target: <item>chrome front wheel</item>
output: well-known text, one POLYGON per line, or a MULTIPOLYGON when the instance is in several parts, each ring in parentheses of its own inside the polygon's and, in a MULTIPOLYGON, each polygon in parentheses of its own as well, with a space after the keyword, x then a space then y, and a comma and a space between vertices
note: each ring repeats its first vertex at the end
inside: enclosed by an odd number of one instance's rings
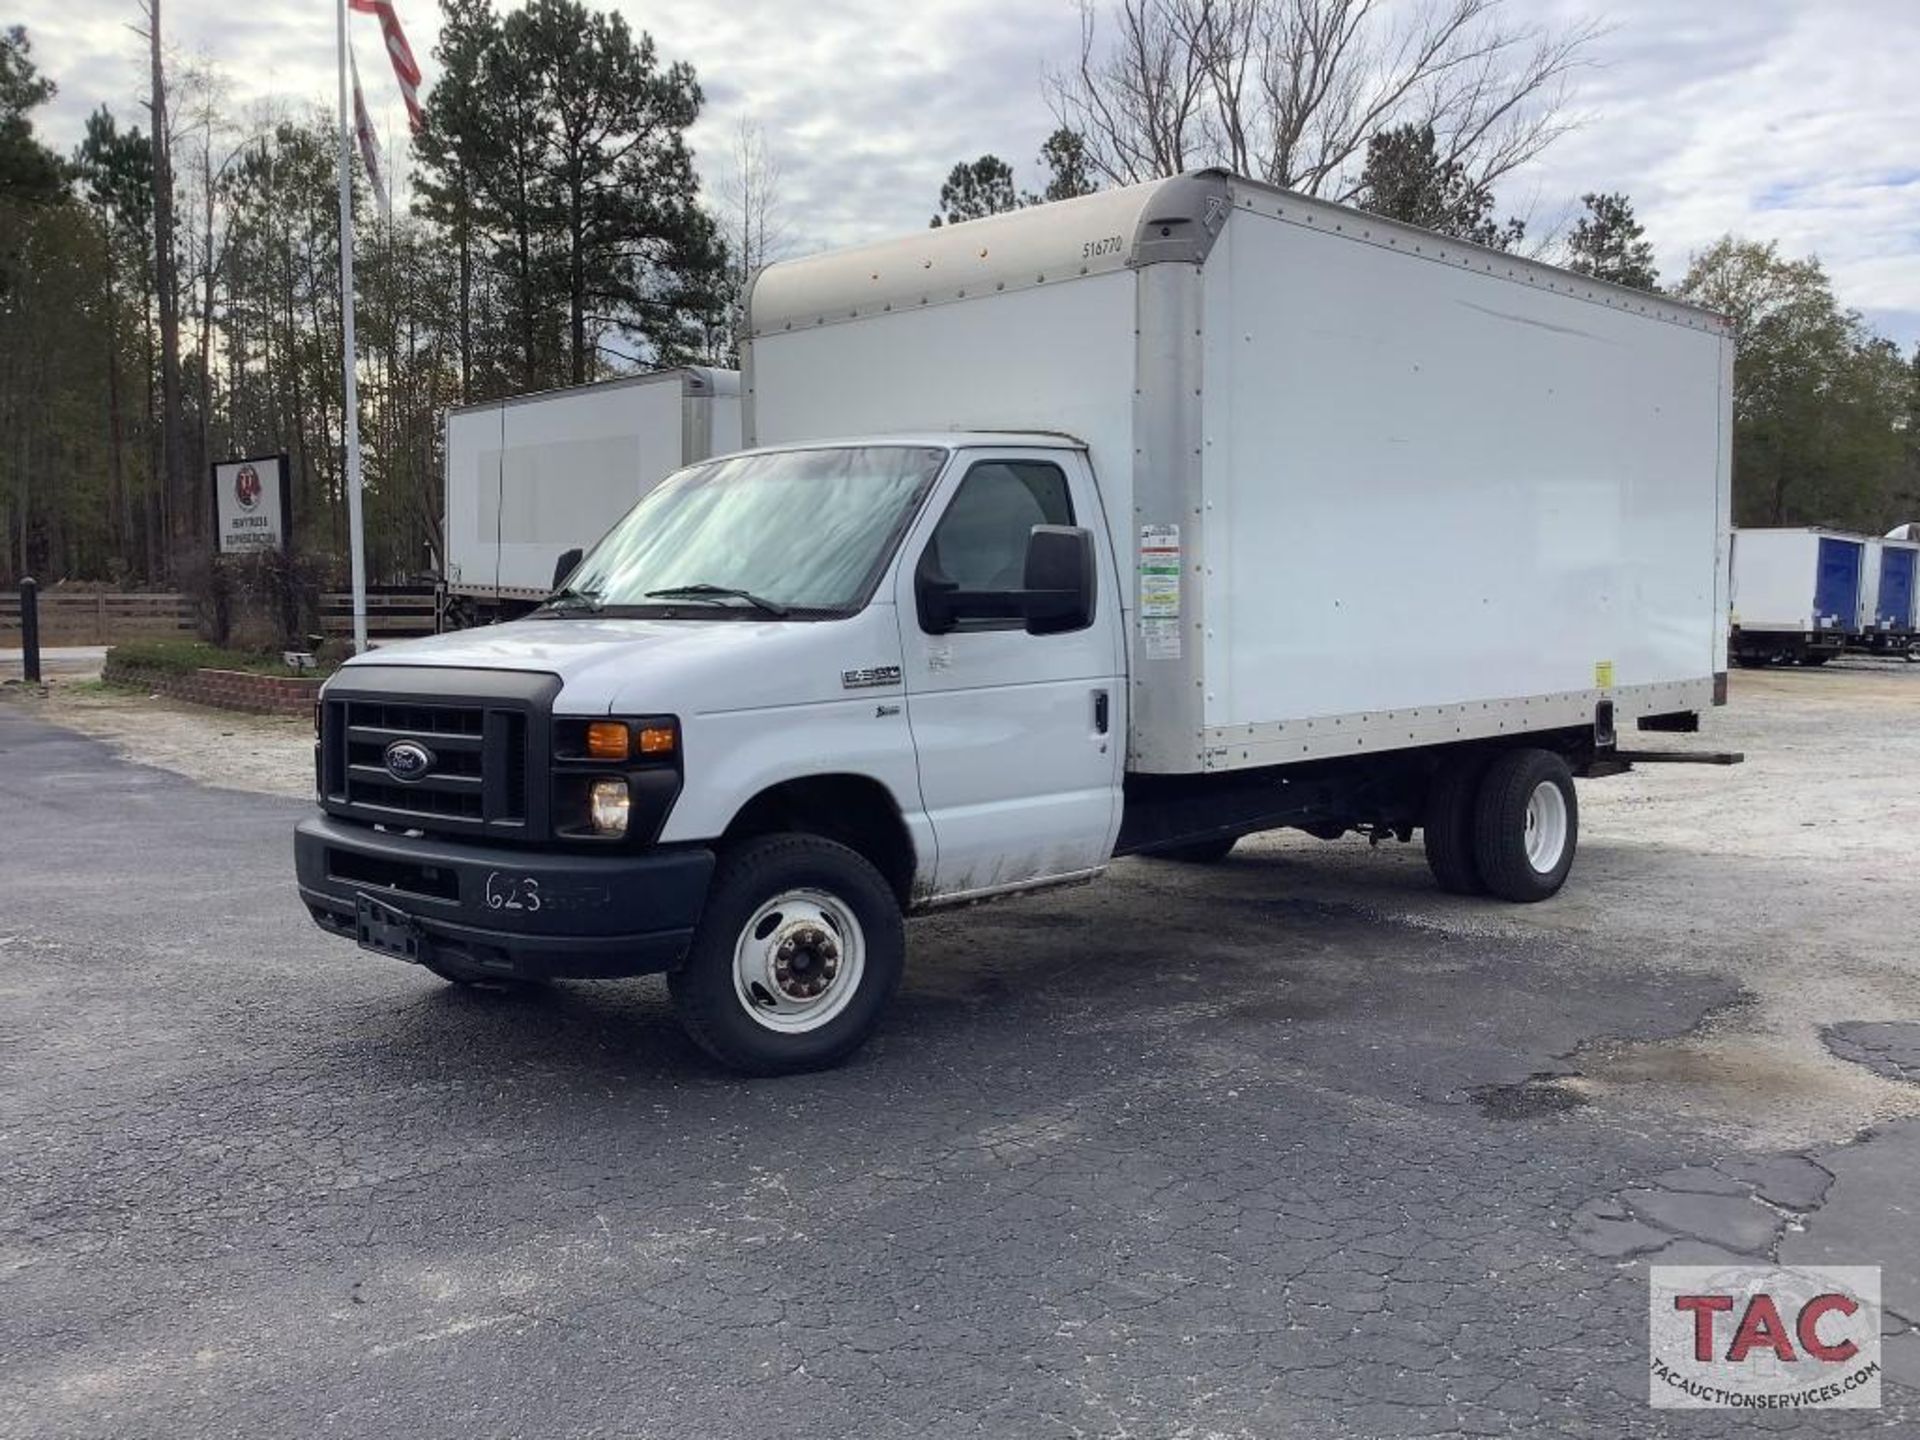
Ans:
POLYGON ((788 832, 753 837, 728 846, 719 856, 704 911, 684 962, 667 976, 676 1010, 692 1038, 714 1057, 741 1072, 760 1075, 785 1074, 833 1065, 854 1051, 875 1029, 904 969, 905 935, 900 899, 872 861, 845 845, 814 834, 788 832))
POLYGON ((780 1033, 801 1034, 821 1028, 840 1015, 858 990, 864 973, 867 947, 864 932, 853 909, 829 892, 809 888, 786 891, 761 905, 741 931, 734 949, 733 981, 735 995, 746 1014, 763 1027, 780 1033))

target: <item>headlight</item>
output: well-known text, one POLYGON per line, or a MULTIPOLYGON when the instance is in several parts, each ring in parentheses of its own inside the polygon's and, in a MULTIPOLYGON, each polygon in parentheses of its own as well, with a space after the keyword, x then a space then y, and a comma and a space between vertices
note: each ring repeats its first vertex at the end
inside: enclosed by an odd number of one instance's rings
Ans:
POLYGON ((589 792, 589 811, 592 827, 597 834, 612 836, 624 835, 628 828, 630 801, 628 782, 623 778, 598 778, 592 782, 589 792))

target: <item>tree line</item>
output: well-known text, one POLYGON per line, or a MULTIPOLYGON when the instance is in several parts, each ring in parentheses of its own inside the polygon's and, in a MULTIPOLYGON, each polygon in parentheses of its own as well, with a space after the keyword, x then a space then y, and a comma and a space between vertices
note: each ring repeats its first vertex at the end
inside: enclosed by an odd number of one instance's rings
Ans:
MULTIPOLYGON (((1595 189, 1566 233, 1542 238, 1496 205, 1496 188, 1563 135, 1593 30, 1516 21, 1502 0, 1387 7, 1365 0, 1113 0, 1086 8, 1080 53, 1044 81, 1055 124, 1038 149, 1035 189, 993 154, 952 167, 932 223, 948 224, 1212 164, 1497 248, 1524 249, 1610 282, 1669 292, 1730 313, 1740 325, 1735 404, 1736 519, 1745 525, 1818 523, 1876 531, 1920 515, 1920 366, 1839 302, 1820 263, 1731 235, 1693 257, 1683 275, 1663 280, 1628 195, 1595 189)), ((235 107, 218 69, 167 60, 159 0, 140 0, 152 82, 132 116, 96 108, 72 152, 58 155, 34 128, 58 78, 41 74, 23 28, 0 31, 0 574, 187 585, 206 563, 212 459, 286 451, 299 544, 333 569, 346 555, 335 119, 323 109, 235 107)), ((440 416, 450 406, 662 365, 733 358, 740 302, 755 268, 785 247, 776 165, 752 125, 741 127, 724 184, 702 193, 686 136, 705 102, 697 76, 620 17, 573 0, 541 0, 503 15, 490 0, 440 0, 444 17, 413 150, 413 201, 404 213, 382 213, 356 166, 356 316, 371 575, 387 579, 434 571, 440 560, 440 416)))
MULTIPOLYGON (((34 130, 35 112, 56 94, 21 26, 0 32, 0 574, 190 585, 205 568, 211 525, 208 464, 237 454, 287 453, 297 542, 332 571, 346 556, 336 120, 327 110, 280 105, 235 111, 218 70, 166 62, 158 0, 144 0, 153 81, 135 120, 98 107, 73 152, 59 155, 34 130)), ((540 0, 504 16, 487 0, 443 0, 444 23, 415 157, 414 203, 406 213, 383 214, 356 159, 354 174, 357 344, 370 574, 389 579, 436 570, 440 554, 440 418, 446 407, 653 367, 732 357, 737 300, 754 266, 782 242, 769 158, 751 126, 738 139, 743 162, 720 194, 702 197, 685 135, 704 102, 693 70, 660 57, 652 38, 575 0, 540 0)))

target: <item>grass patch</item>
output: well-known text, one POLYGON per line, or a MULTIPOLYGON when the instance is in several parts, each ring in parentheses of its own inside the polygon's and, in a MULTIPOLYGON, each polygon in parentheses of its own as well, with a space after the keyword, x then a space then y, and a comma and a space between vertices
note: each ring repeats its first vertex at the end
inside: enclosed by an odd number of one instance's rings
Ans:
POLYGON ((185 674, 200 669, 232 670, 272 676, 303 676, 311 678, 330 674, 338 665, 322 660, 314 671, 297 671, 286 665, 278 651, 258 651, 227 648, 196 641, 172 639, 158 639, 129 642, 111 647, 108 658, 110 664, 168 673, 185 674))

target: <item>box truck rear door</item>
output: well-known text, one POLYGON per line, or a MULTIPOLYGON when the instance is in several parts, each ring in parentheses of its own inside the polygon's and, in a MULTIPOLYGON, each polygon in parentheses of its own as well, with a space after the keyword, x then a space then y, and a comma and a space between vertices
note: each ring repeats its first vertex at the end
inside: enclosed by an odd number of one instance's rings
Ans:
POLYGON ((1914 618, 1914 596, 1916 573, 1916 552, 1889 544, 1882 549, 1878 596, 1874 621, 1881 627, 1899 630, 1911 629, 1914 618))
POLYGON ((1816 624, 1825 627, 1854 628, 1860 603, 1860 585, 1863 547, 1859 542, 1824 536, 1819 538, 1816 587, 1814 600, 1816 624))
POLYGON ((928 633, 917 605, 919 577, 928 572, 973 594, 1020 590, 1030 531, 1037 525, 1103 526, 1087 463, 1078 452, 973 452, 958 456, 903 550, 897 593, 909 721, 917 754, 922 796, 937 842, 935 895, 947 896, 998 889, 1091 870, 1107 860, 1117 825, 1125 746, 1124 684, 1119 671, 1119 608, 1109 544, 1096 536, 1097 578, 1093 623, 1059 633, 1031 634, 1018 618, 965 618, 943 633, 928 633))

